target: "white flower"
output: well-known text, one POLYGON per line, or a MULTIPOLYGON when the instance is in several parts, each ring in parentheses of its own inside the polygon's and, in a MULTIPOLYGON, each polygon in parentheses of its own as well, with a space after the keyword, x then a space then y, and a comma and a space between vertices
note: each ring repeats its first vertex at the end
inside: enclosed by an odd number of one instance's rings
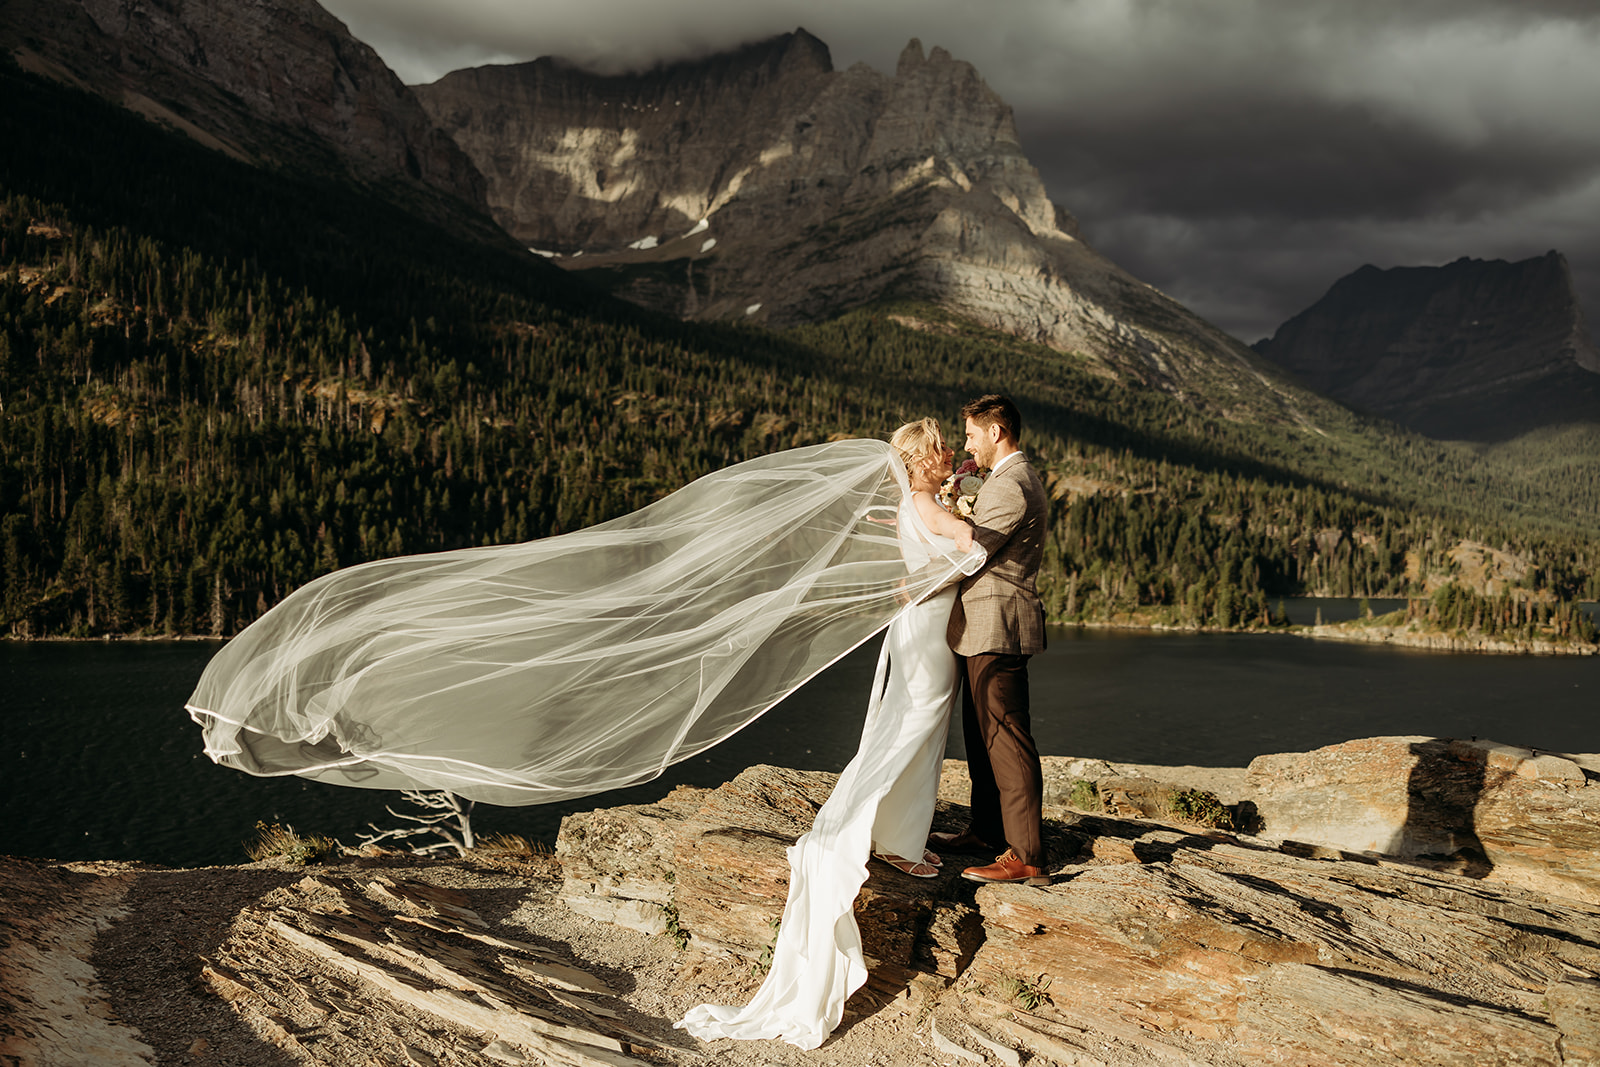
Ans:
POLYGON ((975 497, 983 485, 983 479, 973 475, 967 475, 961 479, 959 487, 959 495, 975 497))

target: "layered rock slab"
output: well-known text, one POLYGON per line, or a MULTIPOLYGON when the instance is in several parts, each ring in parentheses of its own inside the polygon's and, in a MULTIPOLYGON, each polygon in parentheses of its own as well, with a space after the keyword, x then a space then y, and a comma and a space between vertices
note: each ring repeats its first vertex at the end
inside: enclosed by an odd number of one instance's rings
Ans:
POLYGON ((1160 863, 1110 865, 1070 870, 1045 890, 993 885, 978 892, 986 938, 973 963, 972 978, 993 989, 1018 976, 1049 976, 1048 1002, 1034 1011, 1047 1020, 1088 1029, 1134 1025, 1168 1043, 1173 1053, 1202 1062, 1457 1064, 1585 1062, 1575 1055, 1594 1040, 1595 975, 1600 966, 1600 913, 1542 895, 1486 886, 1466 878, 1380 865, 1299 858, 1230 844, 1191 842, 1160 863))
MULTIPOLYGON (((772 944, 787 897, 789 869, 786 849, 808 829, 837 778, 833 773, 757 765, 716 790, 677 789, 660 803, 575 814, 564 819, 556 850, 563 869, 562 901, 579 913, 654 933, 671 932, 695 950, 742 955, 758 961, 772 944)), ((923 969, 953 977, 969 960, 976 945, 977 917, 956 886, 957 860, 937 879, 916 879, 874 862, 854 910, 869 964, 904 971, 923 969)))
POLYGON ((14 860, 0 863, 0 1020, 0 1061, 51 1067, 93 1063, 109 1067, 143 1067, 155 1055, 134 1029, 120 1022, 107 1007, 89 958, 97 935, 127 914, 121 903, 136 874, 113 868, 101 874, 94 864, 80 864, 84 871, 14 860))
POLYGON ((1600 906, 1600 774, 1565 756, 1487 741, 1405 736, 1361 739, 1309 752, 1260 756, 1249 765, 1247 790, 1259 816, 1257 832, 1266 837, 1396 857, 1600 906))
MULTIPOLYGON (((1137 815, 1182 784, 1158 781, 1163 771, 1084 760, 1051 760, 1047 836, 1055 885, 975 887, 952 876, 963 860, 953 856, 939 881, 911 880, 876 864, 855 909, 879 990, 902 987, 917 970, 955 982, 934 1008, 935 1018, 997 1034, 1034 1055, 1064 1063, 1580 1063, 1600 1038, 1600 909, 1574 899, 1452 872, 1449 864, 1361 855, 1338 848, 1207 831, 1153 818, 1087 814, 1063 807, 1078 781, 1117 782, 1137 815)), ((757 767, 717 790, 678 790, 661 803, 570 816, 559 844, 566 903, 590 915, 648 913, 666 929, 666 915, 690 947, 760 959, 786 895, 786 845, 806 829, 835 779, 832 774, 757 767)), ((1570 776, 1579 763, 1466 745, 1523 782, 1576 786, 1570 776)), ((1188 768, 1207 787, 1221 782, 1236 810, 1245 812, 1264 775, 1188 768)), ((965 784, 955 763, 947 764, 936 826, 961 826, 965 784)), ((1349 761, 1384 766, 1361 749, 1417 743, 1412 738, 1353 741, 1349 761)), ((1339 759, 1314 753, 1275 757, 1336 770, 1339 759)), ((1391 763, 1402 793, 1410 771, 1391 763)), ((1421 738, 1448 754, 1452 743, 1421 738)))

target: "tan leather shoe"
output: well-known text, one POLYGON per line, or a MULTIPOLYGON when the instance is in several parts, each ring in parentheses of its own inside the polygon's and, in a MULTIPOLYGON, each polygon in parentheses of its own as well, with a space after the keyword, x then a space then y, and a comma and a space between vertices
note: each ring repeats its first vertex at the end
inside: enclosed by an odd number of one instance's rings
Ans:
POLYGON ((1023 864, 1012 849, 1008 849, 990 865, 967 868, 962 873, 962 878, 983 883, 1020 883, 1031 886, 1041 886, 1051 884, 1041 867, 1023 864))

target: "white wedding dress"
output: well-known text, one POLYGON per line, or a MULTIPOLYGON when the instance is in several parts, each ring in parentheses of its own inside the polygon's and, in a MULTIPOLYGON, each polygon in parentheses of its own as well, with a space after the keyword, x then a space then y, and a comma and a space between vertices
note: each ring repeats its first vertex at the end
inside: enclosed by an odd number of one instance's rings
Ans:
MULTIPOLYGON (((957 591, 952 587, 900 613, 888 628, 879 658, 860 746, 808 831, 788 851, 791 870, 789 892, 768 975, 753 999, 743 1007, 701 1004, 676 1025, 704 1040, 780 1038, 804 1050, 818 1048, 841 1020, 846 999, 865 983, 868 974, 852 906, 867 876, 866 864, 872 849, 918 861, 922 857, 932 817, 950 717, 959 689, 956 659, 947 644, 946 628, 957 591)), ((936 556, 951 556, 954 543, 927 530, 908 495, 898 510, 899 541, 909 570, 915 572, 936 556)))

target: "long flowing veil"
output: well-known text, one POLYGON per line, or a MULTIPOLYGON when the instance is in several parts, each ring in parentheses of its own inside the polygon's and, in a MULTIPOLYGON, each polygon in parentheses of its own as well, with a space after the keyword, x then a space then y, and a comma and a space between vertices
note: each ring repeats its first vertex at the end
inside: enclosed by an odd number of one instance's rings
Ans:
POLYGON ((636 512, 584 530, 530 542, 381 560, 329 573, 297 590, 234 638, 211 660, 187 705, 213 761, 257 775, 295 775, 361 787, 439 789, 493 804, 519 805, 567 799, 645 781, 733 734, 888 623, 908 603, 983 563, 981 547, 909 574, 892 524, 908 483, 903 465, 884 441, 847 440, 771 454, 711 474, 636 512))

